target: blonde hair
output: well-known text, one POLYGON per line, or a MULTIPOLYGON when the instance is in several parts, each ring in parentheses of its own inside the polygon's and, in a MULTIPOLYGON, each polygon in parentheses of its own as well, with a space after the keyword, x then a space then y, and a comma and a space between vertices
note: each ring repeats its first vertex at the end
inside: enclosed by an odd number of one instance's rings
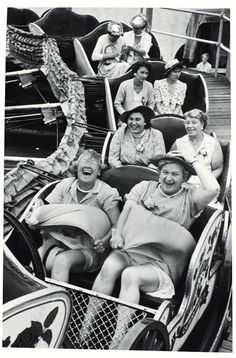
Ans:
POLYGON ((201 110, 196 108, 184 113, 184 115, 185 121, 187 117, 196 118, 200 120, 200 121, 203 125, 203 129, 205 129, 207 125, 208 121, 208 117, 207 113, 206 113, 201 110))

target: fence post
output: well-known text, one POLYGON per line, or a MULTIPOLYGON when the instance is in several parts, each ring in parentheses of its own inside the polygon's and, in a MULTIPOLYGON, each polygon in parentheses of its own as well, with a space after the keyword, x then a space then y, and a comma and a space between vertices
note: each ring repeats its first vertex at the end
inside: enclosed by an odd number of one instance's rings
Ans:
POLYGON ((220 52, 221 50, 220 45, 222 41, 223 28, 224 18, 223 19, 224 11, 226 9, 222 9, 221 12, 221 14, 219 26, 218 41, 216 53, 215 66, 215 71, 214 76, 217 77, 219 65, 220 59, 220 52))
POLYGON ((153 10, 153 8, 146 8, 146 15, 148 22, 150 30, 152 27, 153 10))

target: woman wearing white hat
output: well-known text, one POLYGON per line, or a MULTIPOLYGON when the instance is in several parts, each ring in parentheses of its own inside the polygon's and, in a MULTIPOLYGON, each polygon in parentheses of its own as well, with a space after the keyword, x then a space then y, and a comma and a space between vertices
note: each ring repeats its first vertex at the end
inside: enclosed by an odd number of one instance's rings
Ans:
POLYGON ((155 107, 154 107, 156 114, 170 114, 183 115, 182 108, 184 101, 187 89, 187 85, 179 80, 182 71, 183 63, 178 61, 179 60, 175 59, 168 62, 165 66, 165 71, 163 75, 165 78, 161 80, 156 80, 154 83, 154 95, 155 107))
POLYGON ((140 60, 148 57, 148 53, 152 45, 152 37, 147 31, 148 24, 147 19, 143 14, 138 14, 132 18, 131 22, 132 30, 124 33, 125 48, 124 48, 127 54, 127 58, 126 60, 130 65, 140 60))

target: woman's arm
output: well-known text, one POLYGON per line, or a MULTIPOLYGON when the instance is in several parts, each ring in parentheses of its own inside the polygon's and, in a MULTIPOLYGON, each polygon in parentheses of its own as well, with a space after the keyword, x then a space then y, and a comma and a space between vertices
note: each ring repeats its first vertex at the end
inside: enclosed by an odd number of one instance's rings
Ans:
POLYGON ((127 220, 131 209, 133 205, 136 205, 136 202, 129 200, 127 200, 121 213, 118 220, 116 229, 113 232, 112 239, 111 237, 110 243, 112 248, 122 248, 124 243, 124 239, 122 236, 122 230, 127 220))
POLYGON ((172 145, 170 149, 170 151, 178 150, 176 142, 176 140, 172 145))
POLYGON ((161 102, 155 102, 155 106, 154 110, 157 112, 159 113, 157 114, 164 114, 164 111, 162 107, 161 102))
POLYGON ((206 205, 210 203, 219 193, 220 189, 219 183, 217 181, 215 177, 212 173, 206 166, 202 164, 193 156, 187 152, 183 153, 179 151, 176 151, 176 154, 180 154, 184 157, 186 161, 192 165, 195 170, 197 175, 199 178, 201 183, 201 187, 195 189, 193 193, 193 199, 194 205, 196 212, 199 212, 206 207, 206 205))
POLYGON ((109 153, 108 162, 111 167, 116 167, 114 168, 121 167, 122 165, 120 158, 121 142, 121 137, 120 132, 125 129, 121 128, 117 130, 112 139, 110 144, 109 153))
POLYGON ((103 57, 103 50, 102 39, 103 38, 99 37, 96 44, 92 54, 91 57, 92 61, 102 61, 103 57))
POLYGON ((155 129, 152 129, 152 130, 154 134, 154 149, 153 156, 160 155, 165 155, 166 153, 165 144, 162 133, 159 131, 155 129))
POLYGON ((125 112, 124 106, 123 105, 125 100, 126 92, 124 85, 124 83, 123 81, 120 85, 115 98, 114 102, 114 106, 117 111, 120 115, 124 112, 125 112))
POLYGON ((176 104, 176 106, 173 112, 173 114, 179 115, 178 114, 180 113, 181 109, 182 106, 180 104, 176 104))
POLYGON ((160 114, 164 114, 164 111, 161 104, 161 91, 159 87, 160 86, 159 84, 159 80, 156 80, 154 83, 154 89, 153 93, 154 99, 154 110, 160 114))
POLYGON ((154 108, 154 92, 152 84, 151 86, 148 86, 147 98, 147 102, 146 105, 147 106, 152 109, 154 108))
MULTIPOLYGON (((120 214, 119 206, 117 205, 115 205, 107 210, 106 213, 108 216, 111 223, 111 229, 113 229, 116 227, 120 214)), ((96 240, 94 243, 94 248, 95 250, 100 252, 104 251, 105 248, 109 246, 109 241, 111 237, 111 231, 109 230, 107 234, 100 240, 96 240)))
POLYGON ((219 184, 214 176, 211 171, 210 171, 203 165, 195 159, 193 159, 193 166, 201 182, 201 187, 195 190, 193 194, 194 205, 197 212, 201 211, 208 204, 219 194, 220 188, 219 184))
POLYGON ((216 140, 215 139, 215 143, 213 155, 211 165, 213 175, 218 179, 222 173, 223 169, 223 155, 221 147, 218 141, 216 140))

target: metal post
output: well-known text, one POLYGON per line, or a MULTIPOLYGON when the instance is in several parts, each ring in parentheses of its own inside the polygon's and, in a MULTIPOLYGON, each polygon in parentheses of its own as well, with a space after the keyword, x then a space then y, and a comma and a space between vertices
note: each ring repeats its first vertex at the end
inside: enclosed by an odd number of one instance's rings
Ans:
POLYGON ((215 65, 215 71, 214 76, 217 77, 219 65, 220 59, 220 53, 221 49, 220 47, 222 40, 223 29, 224 17, 223 19, 224 13, 224 9, 222 9, 221 12, 220 22, 219 26, 218 41, 216 54, 215 65))
POLYGON ((153 10, 153 8, 146 8, 146 15, 148 22, 150 30, 152 27, 153 10))

